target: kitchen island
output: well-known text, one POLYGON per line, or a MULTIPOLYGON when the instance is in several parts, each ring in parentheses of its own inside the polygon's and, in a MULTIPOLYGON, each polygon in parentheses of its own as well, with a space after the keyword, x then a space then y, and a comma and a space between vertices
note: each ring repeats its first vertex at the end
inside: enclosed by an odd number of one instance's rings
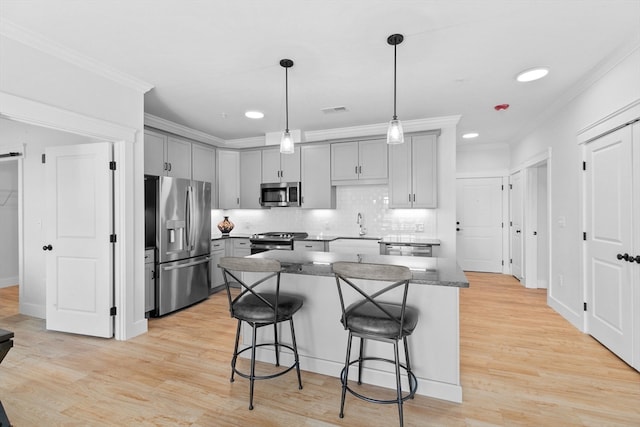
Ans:
MULTIPOLYGON (((304 305, 294 318, 301 369, 331 376, 338 377, 343 367, 348 333, 340 323, 341 311, 332 264, 339 261, 403 265, 411 269, 413 277, 409 291, 409 304, 419 309, 420 315, 416 329, 409 339, 412 369, 418 379, 418 394, 456 402, 462 402, 462 390, 460 382, 459 343, 459 289, 470 286, 464 274, 454 259, 320 252, 266 251, 250 257, 275 259, 281 262, 283 273, 281 277, 281 292, 295 293, 304 297, 304 305)), ((372 362, 364 365, 363 382, 395 389, 395 379, 392 365, 372 362)), ((367 355, 391 358, 393 346, 369 340, 366 346, 367 355)), ((272 363, 274 359, 273 351, 263 347, 257 354, 257 359, 272 363)), ((261 340, 272 340, 272 328, 264 328, 259 331, 261 340)), ((290 335, 286 324, 279 332, 284 342, 290 342, 290 335)), ((243 330, 244 344, 249 345, 250 330, 245 325, 243 330)), ((365 287, 375 289, 381 288, 382 282, 370 281, 365 287)), ((285 362, 292 362, 292 355, 283 350, 281 356, 285 362)), ((256 273, 244 273, 249 281, 257 279, 256 273)))

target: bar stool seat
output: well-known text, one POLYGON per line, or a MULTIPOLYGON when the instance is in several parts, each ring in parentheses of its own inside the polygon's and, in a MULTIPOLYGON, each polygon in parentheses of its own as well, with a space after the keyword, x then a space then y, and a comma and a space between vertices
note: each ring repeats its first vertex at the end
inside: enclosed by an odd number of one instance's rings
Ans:
POLYGON ((231 363, 232 370, 230 381, 234 382, 235 374, 250 380, 249 410, 253 410, 254 384, 255 380, 271 379, 285 374, 296 368, 299 389, 302 389, 299 361, 293 321, 293 315, 303 307, 303 299, 295 295, 280 293, 280 280, 281 266, 278 260, 234 257, 222 257, 218 265, 223 272, 231 317, 238 319, 233 355, 231 363), (294 362, 274 373, 261 375, 257 374, 255 364, 256 349, 263 346, 274 347, 275 353, 275 366, 280 367, 280 349, 284 347, 292 352, 294 357, 294 362), (239 339, 243 320, 252 327, 252 345, 239 350, 239 339), (263 327, 272 325, 274 329, 274 341, 257 343, 257 329, 263 327), (278 323, 289 321, 292 343, 288 344, 280 342, 278 335, 278 323), (251 351, 250 366, 250 372, 246 373, 236 367, 237 357, 247 351, 251 351), (242 272, 261 273, 260 278, 251 284, 242 278, 242 272), (240 294, 234 297, 231 293, 231 283, 240 285, 240 294), (264 287, 275 280, 275 293, 271 289, 259 292, 258 287, 264 287))
POLYGON ((342 312, 341 323, 349 333, 348 337, 345 364, 340 376, 342 387, 341 405, 339 416, 343 419, 346 392, 368 402, 382 404, 398 404, 400 426, 403 426, 403 402, 414 397, 417 390, 417 379, 411 368, 407 337, 412 334, 418 323, 419 311, 407 305, 409 281, 413 276, 407 267, 402 266, 344 262, 335 262, 332 267, 335 275, 342 312), (349 385, 349 368, 356 364, 358 369, 358 385, 362 385, 362 376, 363 366, 366 361, 388 362, 395 366, 396 388, 396 396, 392 399, 377 399, 365 395, 349 385), (394 344, 394 359, 369 356, 365 356, 364 351, 365 340, 372 340, 394 344), (374 293, 367 292, 361 281, 373 281, 392 282, 374 293), (358 358, 351 360, 351 352, 353 337, 361 338, 358 358), (409 383, 409 389, 403 392, 401 382, 401 372, 405 372, 409 383), (403 342, 405 357, 405 364, 400 363, 399 350, 399 341, 403 342), (356 301, 345 307, 345 302, 348 293, 356 295, 356 301), (404 288, 399 299, 397 293, 391 296, 388 292, 400 287, 404 288), (378 301, 381 296, 386 301, 378 301))

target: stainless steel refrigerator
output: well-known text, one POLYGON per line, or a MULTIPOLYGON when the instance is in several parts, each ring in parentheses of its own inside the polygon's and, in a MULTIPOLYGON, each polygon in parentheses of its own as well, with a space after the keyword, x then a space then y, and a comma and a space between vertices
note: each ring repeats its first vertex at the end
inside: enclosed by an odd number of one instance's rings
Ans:
POLYGON ((210 282, 209 270, 211 231, 211 183, 168 177, 157 177, 145 176, 146 234, 147 246, 152 239, 151 233, 155 234, 154 244, 157 250, 156 281, 156 309, 153 314, 161 316, 207 298, 209 294, 210 282))

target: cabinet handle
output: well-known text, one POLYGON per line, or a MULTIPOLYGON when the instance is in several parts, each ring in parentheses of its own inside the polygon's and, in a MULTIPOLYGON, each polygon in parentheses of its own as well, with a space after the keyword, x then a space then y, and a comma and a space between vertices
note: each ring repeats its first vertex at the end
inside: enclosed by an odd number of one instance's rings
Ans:
POLYGON ((416 197, 414 192, 413 197, 413 202, 417 201, 416 200, 416 197))
POLYGON ((169 161, 168 166, 168 171, 171 171, 172 169, 172 165, 169 161))
POLYGON ((408 199, 408 201, 411 202, 412 198, 412 196, 409 192, 408 199))
POLYGON ((362 173, 362 169, 360 165, 358 168, 358 173, 361 174, 362 173))
POLYGON ((164 162, 163 166, 163 170, 167 171, 168 170, 168 166, 167 162, 164 162))
POLYGON ((358 167, 356 164, 355 169, 355 174, 358 174, 358 167))
POLYGON ((238 207, 240 202, 239 201, 239 196, 237 199, 237 203, 238 207))

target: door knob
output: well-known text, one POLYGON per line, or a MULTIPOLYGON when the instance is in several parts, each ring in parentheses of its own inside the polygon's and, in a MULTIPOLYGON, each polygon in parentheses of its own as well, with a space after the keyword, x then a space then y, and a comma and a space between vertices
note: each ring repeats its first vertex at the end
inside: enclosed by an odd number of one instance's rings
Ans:
POLYGON ((43 250, 45 251, 49 250, 50 252, 53 248, 51 244, 50 244, 43 246, 43 250))
POLYGON ((625 259, 623 260, 627 261, 629 260, 629 256, 626 252, 624 255, 620 254, 617 254, 617 259, 620 260, 625 259))
POLYGON ((640 264, 640 255, 638 255, 634 258, 630 258, 631 263, 632 262, 634 261, 639 264, 640 264))

